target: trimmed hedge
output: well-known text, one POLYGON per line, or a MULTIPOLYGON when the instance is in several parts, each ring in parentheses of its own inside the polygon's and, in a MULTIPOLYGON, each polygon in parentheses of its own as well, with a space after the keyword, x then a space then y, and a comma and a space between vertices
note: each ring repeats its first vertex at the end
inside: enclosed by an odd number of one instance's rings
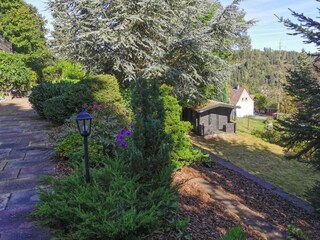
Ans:
POLYGON ((36 111, 41 117, 45 117, 43 106, 44 102, 51 98, 56 97, 61 95, 71 87, 71 83, 69 82, 63 82, 55 83, 57 84, 43 82, 36 86, 32 88, 32 92, 30 96, 29 95, 29 100, 33 107, 36 111))
POLYGON ((29 100, 39 115, 57 124, 63 124, 65 120, 69 118, 72 114, 80 111, 83 104, 92 105, 94 102, 102 104, 115 106, 118 110, 125 110, 123 98, 120 93, 119 87, 116 77, 109 75, 97 75, 81 81, 61 81, 56 83, 50 82, 44 82, 33 88, 31 95, 29 100))

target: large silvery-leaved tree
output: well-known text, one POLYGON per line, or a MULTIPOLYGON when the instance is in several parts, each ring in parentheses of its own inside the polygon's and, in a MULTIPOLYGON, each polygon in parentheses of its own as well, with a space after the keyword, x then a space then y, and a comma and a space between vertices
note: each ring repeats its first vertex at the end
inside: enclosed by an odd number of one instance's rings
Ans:
POLYGON ((206 0, 135 0, 50 0, 49 5, 54 18, 54 28, 52 46, 60 56, 74 59, 84 64, 89 70, 98 72, 111 73, 115 74, 119 80, 121 85, 124 86, 140 77, 155 78, 174 87, 174 94, 184 104, 196 103, 203 100, 203 93, 206 86, 214 84, 218 88, 228 77, 227 65, 225 61, 219 54, 224 51, 231 51, 239 40, 246 38, 245 33, 249 25, 243 18, 243 14, 237 6, 238 0, 234 1, 229 7, 224 8, 217 2, 211 3, 206 0), (220 44, 227 40, 228 44, 220 44))

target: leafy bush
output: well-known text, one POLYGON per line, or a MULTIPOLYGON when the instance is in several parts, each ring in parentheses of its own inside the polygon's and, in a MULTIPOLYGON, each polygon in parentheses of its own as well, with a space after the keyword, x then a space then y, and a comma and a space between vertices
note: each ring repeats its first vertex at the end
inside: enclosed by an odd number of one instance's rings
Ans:
POLYGON ((85 77, 86 73, 81 65, 81 64, 74 62, 65 60, 61 60, 57 62, 52 66, 49 66, 43 69, 42 73, 45 81, 52 81, 66 79, 82 79, 85 77))
MULTIPOLYGON (((75 167, 80 166, 83 162, 84 156, 83 137, 78 133, 74 133, 68 135, 56 144, 55 150, 58 156, 70 160, 70 164, 75 167)), ((95 168, 96 167, 100 167, 104 165, 106 161, 106 157, 103 153, 103 149, 102 145, 97 144, 93 141, 89 141, 89 154, 90 166, 95 168)))
POLYGON ((64 103, 65 103, 65 99, 63 95, 59 95, 61 96, 56 96, 45 101, 42 106, 43 106, 43 113, 45 118, 53 122, 53 123, 62 124, 64 120, 64 119, 68 118, 69 112, 67 108, 64 103))
POLYGON ((98 76, 79 81, 80 80, 65 80, 54 83, 44 82, 35 87, 30 97, 30 101, 40 116, 44 117, 53 122, 59 124, 61 124, 73 114, 80 111, 83 104, 91 105, 94 101, 106 105, 114 105, 118 112, 120 111, 125 112, 123 102, 117 81, 112 75, 99 75, 98 76), (55 108, 53 104, 58 104, 56 105, 62 108, 55 108), (44 106, 48 107, 48 109, 44 110, 44 106))
POLYGON ((52 180, 52 191, 39 193, 41 201, 38 204, 34 214, 42 225, 49 226, 54 229, 56 237, 61 239, 140 239, 145 236, 160 228, 163 221, 164 216, 169 217, 169 213, 176 209, 175 202, 175 191, 169 188, 160 187, 152 189, 149 187, 138 182, 136 177, 129 177, 124 174, 126 168, 123 160, 116 159, 111 161, 103 168, 92 171, 92 182, 90 185, 85 183, 82 171, 79 168, 72 176, 66 177, 60 180, 52 180))
POLYGON ((11 54, 0 51, 0 89, 5 91, 9 91, 13 89, 20 91, 25 91, 30 90, 35 83, 37 77, 36 73, 27 67, 21 58, 21 57, 15 54, 11 54))
POLYGON ((308 234, 307 234, 304 232, 299 228, 292 225, 288 225, 288 234, 287 239, 290 240, 307 240, 309 239, 308 234))
POLYGON ((226 234, 218 240, 246 240, 247 235, 242 229, 240 225, 238 225, 228 230, 226 234))
POLYGON ((179 206, 176 201, 176 190, 171 188, 171 177, 172 169, 170 164, 168 138, 164 130, 164 112, 163 103, 159 96, 159 89, 155 82, 151 87, 144 80, 142 84, 136 86, 132 97, 135 120, 133 128, 134 132, 130 139, 128 147, 117 152, 122 158, 105 155, 107 149, 115 140, 115 134, 119 129, 128 125, 128 119, 126 113, 112 103, 99 105, 94 103, 91 110, 94 118, 89 144, 89 157, 92 169, 91 174, 91 184, 86 184, 83 174, 83 149, 82 138, 77 132, 74 118, 67 120, 63 127, 64 132, 60 138, 55 149, 58 155, 69 160, 74 170, 73 175, 59 179, 51 179, 52 191, 40 193, 40 200, 35 211, 35 215, 41 224, 55 229, 55 236, 60 239, 140 239, 150 235, 155 231, 169 231, 175 229, 182 231, 188 224, 187 220, 179 221, 176 214, 179 206))
POLYGON ((98 76, 93 76, 82 82, 88 85, 92 92, 93 96, 93 100, 98 103, 110 104, 114 105, 119 108, 124 109, 124 101, 121 95, 118 82, 116 78, 114 76, 110 75, 96 75, 98 76))
POLYGON ((32 92, 30 96, 29 95, 29 100, 33 107, 41 117, 45 117, 43 107, 44 102, 49 99, 55 97, 59 96, 61 95, 71 87, 71 83, 65 82, 60 82, 55 84, 51 83, 46 83, 44 82, 32 88, 32 92))
MULTIPOLYGON (((93 104, 93 106, 87 109, 93 117, 92 128, 92 133, 89 140, 103 147, 103 153, 109 156, 109 157, 114 156, 114 147, 116 136, 119 130, 125 126, 128 126, 130 119, 127 113, 120 110, 113 105, 109 104, 105 105, 93 104)), ((61 131, 53 137, 58 141, 62 141, 65 137, 78 131, 75 119, 77 114, 73 114, 70 118, 65 121, 61 131)))
POLYGON ((170 95, 173 89, 173 88, 167 85, 162 85, 160 89, 160 98, 163 102, 165 110, 165 133, 172 137, 171 138, 170 144, 172 148, 171 153, 171 159, 176 169, 180 168, 186 165, 193 163, 199 163, 209 158, 199 150, 194 148, 191 141, 187 136, 186 133, 190 131, 193 128, 189 122, 181 121, 180 120, 182 112, 182 108, 179 104, 177 99, 170 95))

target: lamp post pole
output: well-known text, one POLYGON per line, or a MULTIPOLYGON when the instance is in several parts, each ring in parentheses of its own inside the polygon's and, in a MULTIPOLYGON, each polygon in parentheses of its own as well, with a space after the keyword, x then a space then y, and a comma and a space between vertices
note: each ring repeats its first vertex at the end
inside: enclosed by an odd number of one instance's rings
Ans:
POLYGON ((86 182, 89 183, 90 183, 90 174, 89 161, 88 146, 88 136, 84 136, 84 145, 85 161, 85 170, 86 182))
POLYGON ((91 128, 92 116, 86 112, 84 106, 81 111, 76 118, 77 125, 80 135, 83 136, 84 140, 84 147, 85 173, 86 182, 89 183, 90 183, 90 168, 89 161, 88 142, 88 136, 89 136, 91 132, 91 128))

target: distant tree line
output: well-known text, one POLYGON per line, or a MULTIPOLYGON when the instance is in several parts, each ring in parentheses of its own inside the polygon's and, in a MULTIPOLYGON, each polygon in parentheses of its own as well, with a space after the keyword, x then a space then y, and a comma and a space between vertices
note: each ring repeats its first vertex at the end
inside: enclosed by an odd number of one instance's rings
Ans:
POLYGON ((302 54, 294 51, 274 50, 266 47, 263 51, 255 49, 253 50, 248 50, 238 51, 233 54, 232 62, 236 65, 234 65, 231 78, 231 85, 242 85, 248 87, 252 93, 259 93, 263 88, 271 90, 273 88, 279 88, 285 81, 288 72, 298 61, 298 57, 302 54))

